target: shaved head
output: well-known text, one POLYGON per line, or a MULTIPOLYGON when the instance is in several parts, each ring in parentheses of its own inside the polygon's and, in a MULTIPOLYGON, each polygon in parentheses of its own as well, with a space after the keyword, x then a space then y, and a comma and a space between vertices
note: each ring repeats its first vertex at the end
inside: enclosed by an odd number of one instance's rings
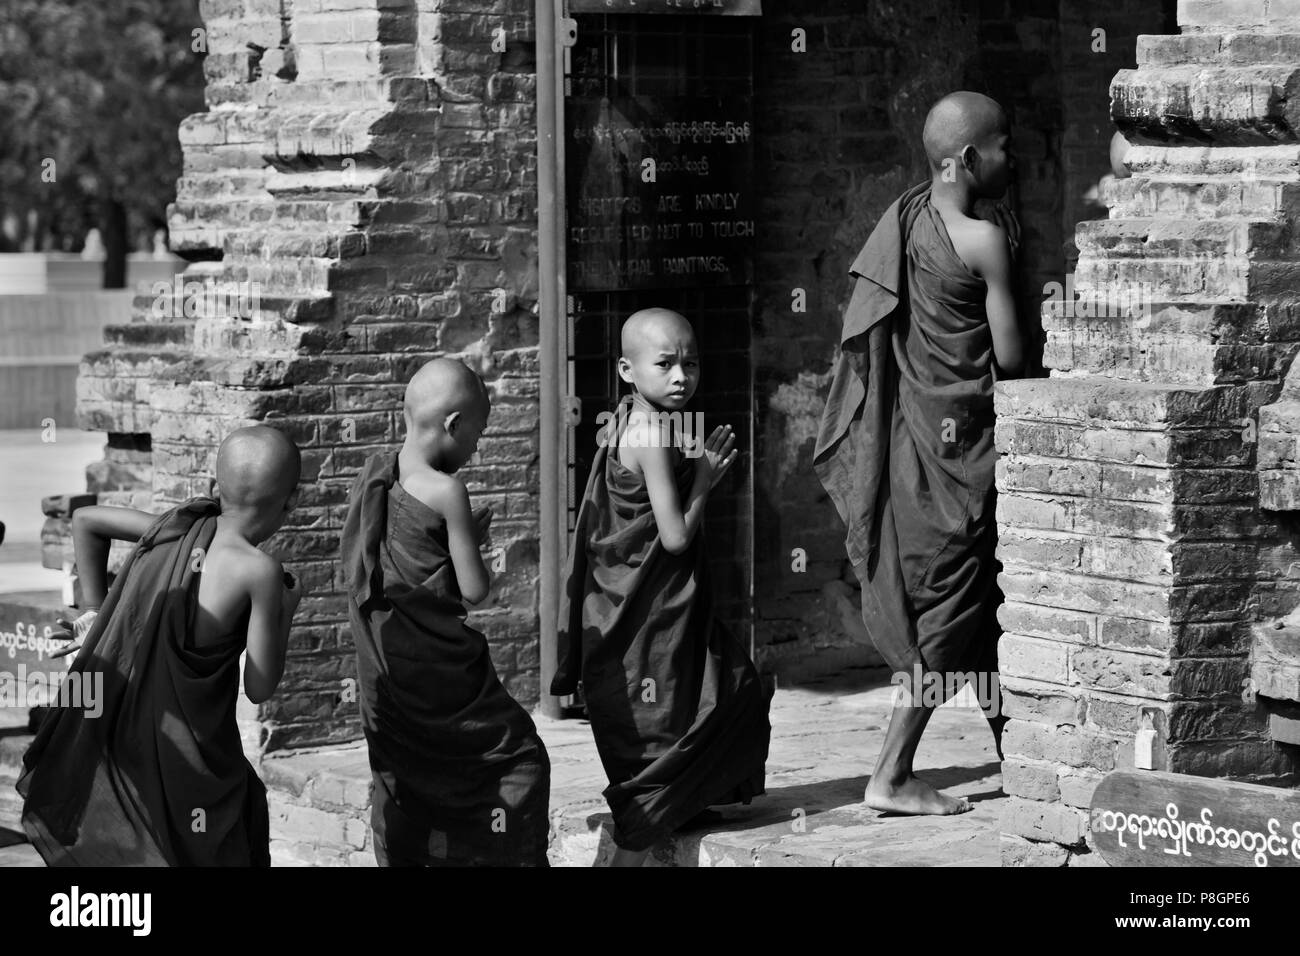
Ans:
POLYGON ((941 169, 946 158, 951 158, 960 162, 960 155, 966 146, 981 146, 992 137, 1009 130, 1009 121, 1003 108, 994 100, 980 93, 961 91, 946 95, 934 105, 927 116, 923 132, 923 143, 931 169, 936 171, 941 169))
POLYGON ((298 448, 285 434, 271 427, 260 425, 238 429, 228 435, 219 447, 215 468, 217 485, 223 503, 238 506, 256 507, 281 506, 298 485, 301 467, 301 456, 298 448))
POLYGON ((632 358, 648 349, 661 348, 674 343, 684 335, 694 342, 694 332, 688 321, 678 313, 668 309, 655 307, 642 310, 632 314, 624 323, 621 330, 621 352, 624 357, 632 358))
POLYGON ((409 427, 424 427, 435 422, 440 423, 452 412, 466 413, 481 412, 485 420, 490 408, 490 399, 485 385, 480 377, 460 361, 438 357, 422 366, 411 379, 404 394, 404 411, 409 427))

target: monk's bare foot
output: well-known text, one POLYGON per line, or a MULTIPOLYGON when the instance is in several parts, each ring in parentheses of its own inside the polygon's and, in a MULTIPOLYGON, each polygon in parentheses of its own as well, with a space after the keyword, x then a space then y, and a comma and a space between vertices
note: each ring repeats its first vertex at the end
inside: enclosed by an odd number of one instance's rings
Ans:
POLYGON ((900 785, 891 785, 873 774, 868 783, 864 796, 864 805, 882 812, 912 815, 950 815, 963 813, 973 809, 966 799, 947 796, 914 776, 910 776, 900 785))

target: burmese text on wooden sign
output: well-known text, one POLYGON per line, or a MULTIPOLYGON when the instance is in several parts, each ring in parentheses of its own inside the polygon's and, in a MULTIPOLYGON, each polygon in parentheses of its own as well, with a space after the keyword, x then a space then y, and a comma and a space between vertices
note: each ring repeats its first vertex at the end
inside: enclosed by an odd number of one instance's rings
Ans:
POLYGON ((1121 771, 1109 774, 1094 793, 1088 822, 1093 845, 1112 866, 1300 866, 1300 794, 1293 790, 1166 773, 1121 771))

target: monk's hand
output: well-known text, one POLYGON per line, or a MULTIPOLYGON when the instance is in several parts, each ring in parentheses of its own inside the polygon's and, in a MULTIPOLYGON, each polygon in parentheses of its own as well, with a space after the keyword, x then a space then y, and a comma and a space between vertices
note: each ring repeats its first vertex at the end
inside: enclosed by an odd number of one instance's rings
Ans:
POLYGON ((716 427, 704 444, 704 453, 698 458, 696 467, 704 472, 709 481, 710 490, 715 487, 727 470, 735 460, 738 453, 734 448, 735 436, 730 425, 716 427))
POLYGON ((80 647, 96 618, 98 614, 98 609, 88 609, 72 621, 60 617, 56 622, 66 633, 52 635, 57 639, 77 642, 50 655, 53 658, 60 658, 76 652, 80 647))
POLYGON ((478 538, 481 544, 487 545, 489 541, 489 533, 490 527, 494 514, 491 506, 484 506, 471 512, 478 534, 478 538))

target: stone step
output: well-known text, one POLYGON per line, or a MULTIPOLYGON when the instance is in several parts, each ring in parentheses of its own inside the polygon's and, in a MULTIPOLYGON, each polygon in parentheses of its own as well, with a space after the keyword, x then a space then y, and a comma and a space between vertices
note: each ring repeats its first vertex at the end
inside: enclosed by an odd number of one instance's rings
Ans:
POLYGON ((1042 304, 1041 321, 1045 334, 1044 366, 1062 373, 1083 374, 1174 385, 1208 386, 1255 380, 1281 380, 1296 352, 1300 330, 1289 326, 1287 317, 1257 305, 1192 305, 1147 302, 1142 295, 1122 296, 1112 287, 1109 295, 1089 293, 1073 299, 1074 287, 1061 288, 1059 284, 1045 290, 1049 296, 1042 304))
POLYGON ((1220 33, 1238 30, 1249 30, 1260 33, 1285 33, 1300 32, 1300 7, 1295 0, 1180 0, 1178 7, 1178 22, 1184 33, 1209 32, 1220 33))
POLYGON ((1248 66, 1186 65, 1120 70, 1111 83, 1112 113, 1121 131, 1130 137, 1135 133, 1160 141, 1196 143, 1212 138, 1219 145, 1271 144, 1296 138, 1300 116, 1300 104, 1285 92, 1300 82, 1300 65, 1288 63, 1248 66))
POLYGON ((1246 411, 1253 410, 1250 401, 1273 392, 1276 388, 1223 386, 1207 388, 1111 379, 1097 376, 1071 377, 1053 375, 1048 378, 1023 379, 1000 383, 995 390, 995 410, 1000 419, 1023 418, 1032 422, 1088 424, 1104 428, 1125 428, 1141 430, 1239 425, 1246 411))
POLYGON ((1242 218, 1197 219, 1193 218, 1113 218, 1079 222, 1074 239, 1082 257, 1088 255, 1113 259, 1120 258, 1164 259, 1235 258, 1271 256, 1279 257, 1294 250, 1294 240, 1284 222, 1242 218))
POLYGON ((1300 259, 1250 258, 1243 255, 1227 257, 1201 256, 1197 259, 1128 255, 1115 256, 1085 253, 1078 260, 1074 274, 1075 284, 1082 294, 1092 290, 1124 290, 1125 295, 1137 295, 1153 302, 1176 302, 1191 305, 1207 305, 1244 303, 1265 298, 1281 301, 1289 300, 1300 283, 1300 259))
POLYGON ((1114 219, 1208 220, 1241 219, 1260 221, 1278 220, 1300 203, 1300 188, 1288 181, 1258 177, 1252 180, 1228 179, 1213 181, 1164 178, 1142 176, 1125 179, 1110 179, 1102 181, 1100 199, 1114 219))
POLYGON ((1138 35, 1136 47, 1136 60, 1140 68, 1200 64, 1209 64, 1244 67, 1265 64, 1292 64, 1300 62, 1300 33, 1252 32, 1227 33, 1221 32, 1201 32, 1176 35, 1138 35))
POLYGON ((1262 379, 1280 381, 1297 351, 1297 346, 1224 346, 1183 337, 1161 337, 1134 332, 1124 341, 1116 341, 1109 329, 1097 334, 1087 329, 1073 329, 1046 332, 1043 361, 1045 367, 1059 372, 1143 382, 1207 387, 1262 379))
POLYGON ((265 169, 249 170, 236 170, 208 172, 188 172, 177 180, 176 190, 179 201, 186 202, 214 200, 251 199, 265 199, 265 185, 268 174, 265 169))
POLYGON ((1135 178, 1181 181, 1191 185, 1198 185, 1215 178, 1221 178, 1230 183, 1252 180, 1296 182, 1300 177, 1300 145, 1292 143, 1240 146, 1226 145, 1222 146, 1184 145, 1154 146, 1137 143, 1129 146, 1124 155, 1124 162, 1135 178))

